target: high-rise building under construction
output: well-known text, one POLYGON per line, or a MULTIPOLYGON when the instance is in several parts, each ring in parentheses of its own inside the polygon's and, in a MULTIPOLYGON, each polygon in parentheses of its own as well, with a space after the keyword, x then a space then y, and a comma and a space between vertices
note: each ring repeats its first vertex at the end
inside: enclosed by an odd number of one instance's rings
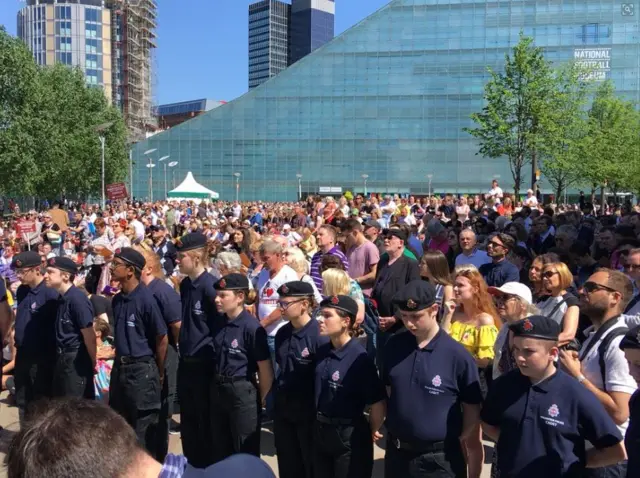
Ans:
POLYGON ((146 132, 155 128, 155 119, 153 113, 153 53, 155 48, 157 4, 155 0, 27 0, 26 5, 18 12, 17 25, 18 35, 31 50, 37 63, 41 65, 52 65, 56 63, 80 67, 84 72, 88 85, 102 88, 107 98, 120 108, 130 132, 130 140, 135 141, 145 138, 146 132))

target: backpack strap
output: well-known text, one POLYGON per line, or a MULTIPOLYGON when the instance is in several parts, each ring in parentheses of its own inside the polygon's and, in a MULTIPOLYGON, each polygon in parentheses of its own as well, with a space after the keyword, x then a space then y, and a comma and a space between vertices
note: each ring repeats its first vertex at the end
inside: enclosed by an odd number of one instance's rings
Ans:
POLYGON ((628 331, 628 327, 619 327, 612 330, 603 338, 598 347, 598 357, 602 380, 603 385, 603 389, 606 393, 606 372, 605 355, 609 349, 612 342, 615 338, 625 335, 628 331))

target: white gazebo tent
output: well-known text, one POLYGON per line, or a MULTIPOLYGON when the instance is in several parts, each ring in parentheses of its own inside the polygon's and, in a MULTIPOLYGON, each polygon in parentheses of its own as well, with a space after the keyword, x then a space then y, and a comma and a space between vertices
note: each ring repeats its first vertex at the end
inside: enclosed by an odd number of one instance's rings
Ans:
POLYGON ((198 183, 194 178, 192 172, 188 172, 187 176, 181 184, 168 193, 168 197, 172 199, 186 200, 199 199, 218 199, 219 195, 217 192, 213 191, 198 183))

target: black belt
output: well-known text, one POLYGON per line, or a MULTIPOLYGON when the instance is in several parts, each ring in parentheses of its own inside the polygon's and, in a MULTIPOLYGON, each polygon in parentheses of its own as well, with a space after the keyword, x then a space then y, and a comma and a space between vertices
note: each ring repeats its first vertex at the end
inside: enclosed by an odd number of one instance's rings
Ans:
POLYGON ((153 360, 152 356, 137 357, 129 356, 123 356, 119 357, 116 357, 116 362, 124 365, 129 364, 140 363, 145 362, 149 362, 153 360))
POLYGON ((247 377, 241 376, 234 376, 230 377, 217 375, 215 378, 215 382, 219 384, 232 383, 244 381, 248 381, 247 377))
POLYGON ((412 441, 406 441, 390 436, 389 440, 393 445, 396 449, 419 453, 430 453, 442 451, 445 449, 445 441, 433 442, 429 442, 416 440, 412 441))
POLYGON ((57 353, 59 354, 74 353, 78 351, 79 349, 79 347, 58 347, 57 349, 57 353))
POLYGON ((362 420, 362 417, 356 418, 340 418, 328 417, 320 413, 317 413, 316 418, 317 421, 324 424, 336 425, 345 426, 351 426, 362 420))

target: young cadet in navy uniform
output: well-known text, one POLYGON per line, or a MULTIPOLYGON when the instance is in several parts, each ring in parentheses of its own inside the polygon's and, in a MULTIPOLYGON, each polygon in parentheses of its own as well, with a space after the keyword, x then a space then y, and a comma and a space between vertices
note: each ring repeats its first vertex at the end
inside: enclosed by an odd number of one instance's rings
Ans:
MULTIPOLYGON (((640 388, 632 396, 629 402, 629 424, 624 439, 626 451, 628 456, 627 469, 627 478, 631 478, 640 477, 640 388)), ((620 349, 624 351, 625 356, 629 364, 629 372, 640 386, 640 326, 637 326, 627 332, 620 344, 620 349)))
POLYGON ((277 333, 275 340, 275 351, 279 372, 275 385, 274 437, 280 478, 312 478, 312 453, 313 427, 315 420, 314 390, 316 355, 318 347, 329 342, 328 337, 321 337, 319 323, 311 317, 311 313, 316 306, 313 286, 303 281, 293 281, 284 284, 278 288, 279 306, 282 311, 282 318, 288 322, 277 333))
POLYGON ((96 335, 93 328, 94 310, 86 294, 73 285, 74 278, 77 271, 77 265, 72 259, 65 257, 52 257, 47 262, 47 269, 45 275, 45 282, 47 286, 53 288, 60 294, 55 326, 56 337, 57 357, 53 381, 53 396, 58 397, 73 397, 91 399, 95 398, 93 375, 96 361, 96 335))
POLYGON ((218 311, 224 315, 226 322, 217 326, 214 332, 214 344, 216 372, 212 396, 212 429, 214 437, 214 458, 216 462, 236 453, 248 453, 260 457, 260 412, 273 383, 273 370, 266 332, 260 325, 258 319, 245 310, 245 304, 249 305, 255 301, 255 290, 250 290, 249 279, 241 274, 228 274, 215 283, 217 294, 215 301, 218 311), (256 371, 258 375, 258 387, 255 381, 256 371))
POLYGON ((16 362, 14 374, 17 404, 19 408, 21 424, 28 406, 35 400, 52 397, 53 375, 56 359, 55 321, 59 295, 57 291, 45 286, 41 258, 36 251, 27 251, 13 257, 12 266, 21 282, 16 293, 17 305, 15 325, 16 362))
POLYGON ((191 465, 197 468, 205 468, 213 463, 213 446, 214 438, 211 427, 211 396, 214 374, 214 359, 212 327, 215 323, 224 321, 214 303, 216 292, 214 288, 215 278, 205 270, 208 257, 206 236, 200 233, 191 233, 184 236, 178 244, 178 261, 181 273, 187 275, 180 284, 180 292, 182 308, 182 320, 179 345, 180 355, 178 370, 177 389, 180 406, 181 428, 181 437, 183 452, 191 465))
POLYGON ((625 459, 625 453, 620 432, 599 401, 575 379, 556 367, 555 362, 559 354, 558 343, 560 325, 551 319, 541 316, 533 316, 509 325, 513 337, 512 342, 513 352, 518 368, 498 378, 490 389, 481 413, 483 432, 496 441, 498 456, 498 470, 501 477, 536 478, 582 478, 585 468, 597 468, 616 463, 625 459), (585 443, 587 440, 595 447, 585 452, 585 443))
POLYGON ((386 478, 401 477, 414 478, 467 477, 467 468, 459 439, 468 437, 478 425, 482 399, 477 366, 471 355, 438 326, 438 306, 435 288, 427 282, 415 279, 398 291, 392 299, 407 330, 391 338, 383 351, 382 378, 387 387, 388 399, 386 426, 388 433, 385 461, 385 474, 386 478))
POLYGON ((164 380, 165 360, 168 343, 166 325, 153 295, 140 281, 141 270, 145 267, 144 257, 133 248, 123 248, 116 251, 110 266, 112 279, 120 283, 122 291, 115 296, 112 303, 115 323, 114 332, 116 355, 110 381, 110 406, 124 417, 134 430, 140 443, 152 455, 156 448, 159 416, 161 405, 161 388, 164 380))
POLYGON ((317 318, 322 336, 328 336, 331 342, 319 347, 317 353, 317 364, 315 370, 315 402, 317 414, 314 426, 314 450, 313 473, 316 478, 371 478, 373 466, 373 442, 381 437, 379 430, 384 420, 386 394, 374 364, 364 347, 351 337, 357 335, 356 318, 359 306, 351 297, 339 295, 326 298, 320 305, 321 309, 317 318), (371 409, 368 423, 363 413, 369 405, 371 409))
POLYGON ((145 266, 141 272, 141 281, 152 293, 156 300, 169 333, 168 340, 167 355, 165 361, 165 378, 161 393, 161 409, 157 436, 158 440, 156 453, 154 455, 155 459, 162 462, 168 453, 169 439, 169 429, 175 397, 178 357, 177 345, 179 341, 182 311, 181 307, 180 296, 175 289, 165 282, 161 264, 158 256, 152 249, 134 245, 134 249, 141 253, 145 259, 145 266))

